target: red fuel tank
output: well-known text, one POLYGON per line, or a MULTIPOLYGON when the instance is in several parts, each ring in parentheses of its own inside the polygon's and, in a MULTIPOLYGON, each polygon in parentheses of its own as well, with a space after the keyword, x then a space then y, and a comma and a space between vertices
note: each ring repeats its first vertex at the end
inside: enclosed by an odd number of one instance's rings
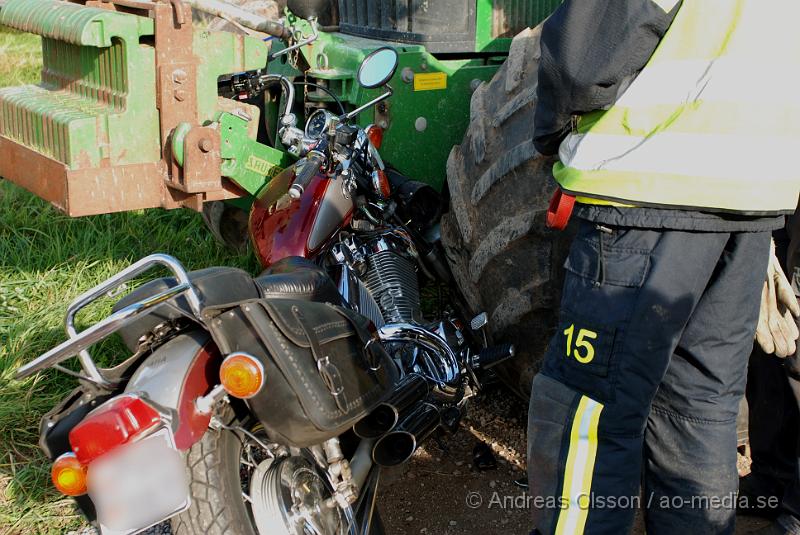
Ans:
POLYGON ((289 197, 288 191, 295 178, 295 166, 291 166, 273 178, 259 195, 251 210, 249 225, 251 240, 258 259, 265 268, 287 256, 299 256, 311 259, 321 251, 326 243, 341 229, 349 224, 354 210, 353 199, 341 179, 317 175, 311 182, 300 199, 294 200, 289 197))

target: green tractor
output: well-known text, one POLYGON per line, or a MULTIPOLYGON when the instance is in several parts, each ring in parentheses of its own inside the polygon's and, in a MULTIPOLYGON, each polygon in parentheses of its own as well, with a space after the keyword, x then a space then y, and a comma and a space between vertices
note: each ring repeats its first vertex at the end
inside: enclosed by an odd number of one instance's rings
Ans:
POLYGON ((289 0, 286 6, 263 0, 224 2, 216 0, 6 0, 0 12, 0 24, 42 36, 44 66, 40 85, 0 89, 0 175, 45 199, 72 216, 160 207, 167 209, 186 207, 202 212, 211 231, 226 244, 240 248, 245 241, 248 210, 256 194, 295 157, 291 148, 282 145, 276 131, 284 94, 276 88, 253 88, 261 74, 282 74, 295 82, 299 124, 317 110, 342 106, 347 111, 370 104, 383 90, 363 88, 355 81, 360 63, 371 52, 387 45, 398 51, 399 66, 389 83, 393 96, 370 106, 357 119, 362 126, 374 125, 388 169, 433 187, 449 205, 441 219, 441 235, 455 283, 472 313, 487 311, 494 338, 517 344, 517 358, 500 372, 513 389, 525 396, 554 324, 568 237, 545 229, 545 211, 553 185, 549 177, 552 161, 537 154, 531 142, 539 52, 538 26, 561 1, 557 0, 289 0))

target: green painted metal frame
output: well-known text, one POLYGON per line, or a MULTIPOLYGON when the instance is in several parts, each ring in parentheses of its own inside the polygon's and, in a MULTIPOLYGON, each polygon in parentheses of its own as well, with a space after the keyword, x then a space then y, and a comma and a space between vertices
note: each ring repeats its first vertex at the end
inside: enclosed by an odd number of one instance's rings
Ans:
MULTIPOLYGON (((164 83, 179 86, 177 70, 167 78, 157 67, 156 53, 152 44, 158 33, 151 18, 52 0, 8 0, 0 13, 0 24, 42 35, 45 66, 40 85, 0 89, 0 140, 6 153, 14 143, 26 148, 15 157, 32 150, 52 160, 46 166, 62 164, 69 170, 88 170, 141 164, 155 166, 171 175, 176 172, 173 161, 197 161, 197 143, 208 144, 203 135, 219 136, 210 146, 219 148, 218 164, 221 174, 252 196, 278 171, 290 163, 288 153, 257 143, 252 123, 220 103, 216 93, 219 75, 265 68, 269 46, 258 39, 195 29, 191 45, 198 65, 191 67, 190 77, 196 84, 192 92, 197 119, 181 126, 171 154, 163 155, 164 132, 158 125, 170 108, 159 110, 159 102, 171 102, 172 95, 164 93, 164 83)), ((510 38, 493 36, 494 9, 507 0, 473 0, 477 2, 476 56, 465 60, 433 56, 422 45, 410 45, 323 32, 316 41, 267 65, 268 72, 323 81, 348 107, 358 107, 376 97, 384 89, 366 90, 355 82, 357 70, 364 57, 378 47, 393 46, 399 53, 399 68, 390 83, 394 94, 390 99, 366 111, 357 119, 363 127, 373 122, 385 128, 382 156, 401 173, 443 189, 450 147, 460 142, 469 122, 469 104, 472 92, 496 73, 510 45, 510 38), (298 62, 309 67, 303 74, 296 67, 298 62)), ((561 0, 530 0, 533 17, 544 18, 561 0)), ((298 35, 311 35, 310 24, 286 11, 286 20, 298 35)), ((331 100, 325 94, 312 91, 306 96, 310 102, 331 100)), ((275 39, 271 44, 273 53, 287 46, 275 39)))
MULTIPOLYGON (((360 106, 382 93, 386 89, 366 90, 356 83, 356 73, 363 58, 372 51, 383 46, 395 47, 399 55, 399 64, 395 75, 389 83, 395 93, 390 99, 363 113, 357 120, 363 126, 374 123, 386 128, 381 154, 388 163, 404 174, 442 190, 446 177, 446 160, 453 145, 460 143, 469 122, 469 103, 473 91, 481 82, 490 80, 504 59, 503 55, 483 58, 454 60, 436 58, 420 45, 401 45, 392 42, 373 40, 337 33, 321 33, 316 41, 300 50, 303 60, 310 66, 307 77, 326 81, 330 89, 344 102, 354 107, 360 106), (420 75, 427 76, 441 72, 446 78, 446 89, 415 90, 414 78, 420 75)), ((302 79, 302 74, 283 58, 279 61, 272 61, 268 67, 269 72, 302 79)), ((290 22, 306 36, 311 35, 311 26, 287 12, 290 22)), ((309 96, 309 100, 331 101, 329 97, 314 94, 309 96)), ((273 51, 281 50, 282 45, 275 42, 273 51)))
POLYGON ((225 186, 222 175, 250 194, 255 194, 280 167, 289 164, 287 154, 255 142, 257 130, 228 110, 246 116, 249 106, 217 97, 217 85, 220 75, 265 68, 270 47, 260 39, 201 29, 186 32, 158 28, 159 10, 170 9, 169 4, 156 6, 150 17, 53 0, 8 0, 0 12, 0 24, 42 35, 44 67, 40 84, 0 89, 0 173, 48 200, 73 216, 158 206, 172 208, 183 205, 199 208, 201 201, 241 195, 241 189, 225 186), (192 63, 173 62, 159 50, 159 38, 179 44, 192 63), (97 177, 95 186, 103 191, 86 191, 92 173, 97 177), (22 161, 29 161, 29 176, 19 168, 22 161), (209 177, 208 164, 220 167, 218 173, 209 177), (172 107, 195 111, 176 116, 172 107))
POLYGON ((289 154, 257 142, 248 135, 248 120, 239 116, 223 112, 216 119, 221 135, 221 155, 222 159, 221 174, 230 178, 248 193, 254 196, 277 174, 292 163, 293 159, 289 154))
POLYGON ((160 156, 158 112, 155 106, 156 88, 153 49, 139 46, 140 39, 152 36, 154 32, 153 21, 146 18, 51 0, 8 0, 0 13, 0 24, 42 36, 44 69, 41 84, 0 89, 0 134, 64 163, 71 169, 99 167, 103 161, 115 165, 126 165, 158 160, 160 156))

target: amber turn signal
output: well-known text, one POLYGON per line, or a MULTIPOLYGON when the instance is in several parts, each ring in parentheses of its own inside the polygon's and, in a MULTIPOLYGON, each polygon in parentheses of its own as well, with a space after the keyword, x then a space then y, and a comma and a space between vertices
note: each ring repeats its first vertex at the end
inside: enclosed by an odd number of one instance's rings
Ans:
POLYGON ((382 145, 384 133, 384 129, 376 125, 372 124, 366 128, 366 133, 369 139, 372 144, 376 149, 380 149, 382 145))
POLYGON ((67 452, 56 459, 52 467, 51 472, 52 480, 57 490, 61 493, 68 496, 79 496, 87 493, 87 468, 80 463, 72 452, 67 452))
POLYGON ((388 177, 384 171, 379 169, 375 173, 375 179, 376 183, 374 185, 377 192, 381 194, 384 199, 388 199, 391 195, 391 186, 388 177))
POLYGON ((220 368, 220 382, 225 389, 230 395, 240 399, 247 399, 256 395, 261 389, 263 385, 265 376, 263 365, 254 356, 244 353, 233 353, 225 358, 220 368))

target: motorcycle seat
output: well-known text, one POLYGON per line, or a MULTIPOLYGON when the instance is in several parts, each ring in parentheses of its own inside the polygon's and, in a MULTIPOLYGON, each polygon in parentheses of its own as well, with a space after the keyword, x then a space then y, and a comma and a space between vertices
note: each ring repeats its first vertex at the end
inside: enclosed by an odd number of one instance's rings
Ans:
POLYGON ((261 297, 268 298, 277 298, 300 299, 341 304, 342 299, 335 284, 327 272, 308 259, 300 257, 288 257, 276 262, 254 280, 261 290, 261 297))
MULTIPOLYGON (((242 269, 227 267, 215 267, 189 272, 189 278, 196 289, 204 307, 223 308, 227 305, 233 306, 245 300, 263 298, 305 299, 324 302, 341 303, 341 299, 334 283, 325 271, 306 259, 298 258, 288 258, 278 262, 255 279, 242 269)), ((159 304, 153 312, 136 320, 118 331, 124 343, 131 351, 135 351, 142 337, 150 333, 160 324, 176 320, 182 317, 193 319, 193 315, 186 299, 182 296, 171 301, 159 304)), ((117 311, 133 303, 157 294, 176 284, 174 277, 165 277, 145 283, 117 302, 112 310, 117 311)))

